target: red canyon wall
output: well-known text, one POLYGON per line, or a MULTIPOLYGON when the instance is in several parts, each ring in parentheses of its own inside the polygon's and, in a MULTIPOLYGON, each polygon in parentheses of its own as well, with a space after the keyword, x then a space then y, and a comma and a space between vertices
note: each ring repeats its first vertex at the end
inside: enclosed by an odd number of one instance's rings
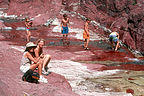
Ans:
POLYGON ((100 23, 104 26, 111 29, 114 27, 117 27, 120 33, 121 39, 123 42, 131 48, 135 50, 137 50, 143 53, 144 53, 144 1, 142 0, 79 0, 79 2, 76 0, 67 0, 67 3, 65 9, 69 11, 75 11, 87 17, 100 23))

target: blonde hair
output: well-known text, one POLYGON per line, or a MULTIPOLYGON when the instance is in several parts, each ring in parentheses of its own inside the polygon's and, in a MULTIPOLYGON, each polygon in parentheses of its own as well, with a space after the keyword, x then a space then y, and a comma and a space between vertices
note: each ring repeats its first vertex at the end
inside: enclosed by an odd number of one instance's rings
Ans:
POLYGON ((41 38, 42 39, 38 39, 36 42, 37 46, 40 41, 44 41, 45 43, 45 40, 41 38))

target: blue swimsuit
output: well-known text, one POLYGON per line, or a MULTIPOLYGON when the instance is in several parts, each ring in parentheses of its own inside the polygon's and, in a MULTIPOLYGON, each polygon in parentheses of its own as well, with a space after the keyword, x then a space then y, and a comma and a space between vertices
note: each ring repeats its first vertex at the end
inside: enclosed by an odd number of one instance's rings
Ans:
POLYGON ((62 34, 68 34, 68 30, 69 32, 68 27, 66 27, 62 26, 63 29, 62 34))

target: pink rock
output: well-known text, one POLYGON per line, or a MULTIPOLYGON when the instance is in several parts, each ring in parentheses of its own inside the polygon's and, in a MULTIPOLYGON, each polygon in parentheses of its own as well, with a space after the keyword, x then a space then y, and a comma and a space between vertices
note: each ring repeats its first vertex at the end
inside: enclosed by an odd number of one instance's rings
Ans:
POLYGON ((4 27, 6 27, 3 23, 3 21, 0 21, 0 29, 4 27))

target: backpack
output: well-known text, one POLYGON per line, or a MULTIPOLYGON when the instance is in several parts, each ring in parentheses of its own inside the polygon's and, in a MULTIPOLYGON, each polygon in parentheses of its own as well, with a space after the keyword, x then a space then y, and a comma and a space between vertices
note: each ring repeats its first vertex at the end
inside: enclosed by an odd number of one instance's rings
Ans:
POLYGON ((39 78, 39 76, 40 78, 39 73, 35 72, 30 69, 25 73, 24 74, 22 77, 22 80, 25 81, 32 83, 38 83, 39 78))

